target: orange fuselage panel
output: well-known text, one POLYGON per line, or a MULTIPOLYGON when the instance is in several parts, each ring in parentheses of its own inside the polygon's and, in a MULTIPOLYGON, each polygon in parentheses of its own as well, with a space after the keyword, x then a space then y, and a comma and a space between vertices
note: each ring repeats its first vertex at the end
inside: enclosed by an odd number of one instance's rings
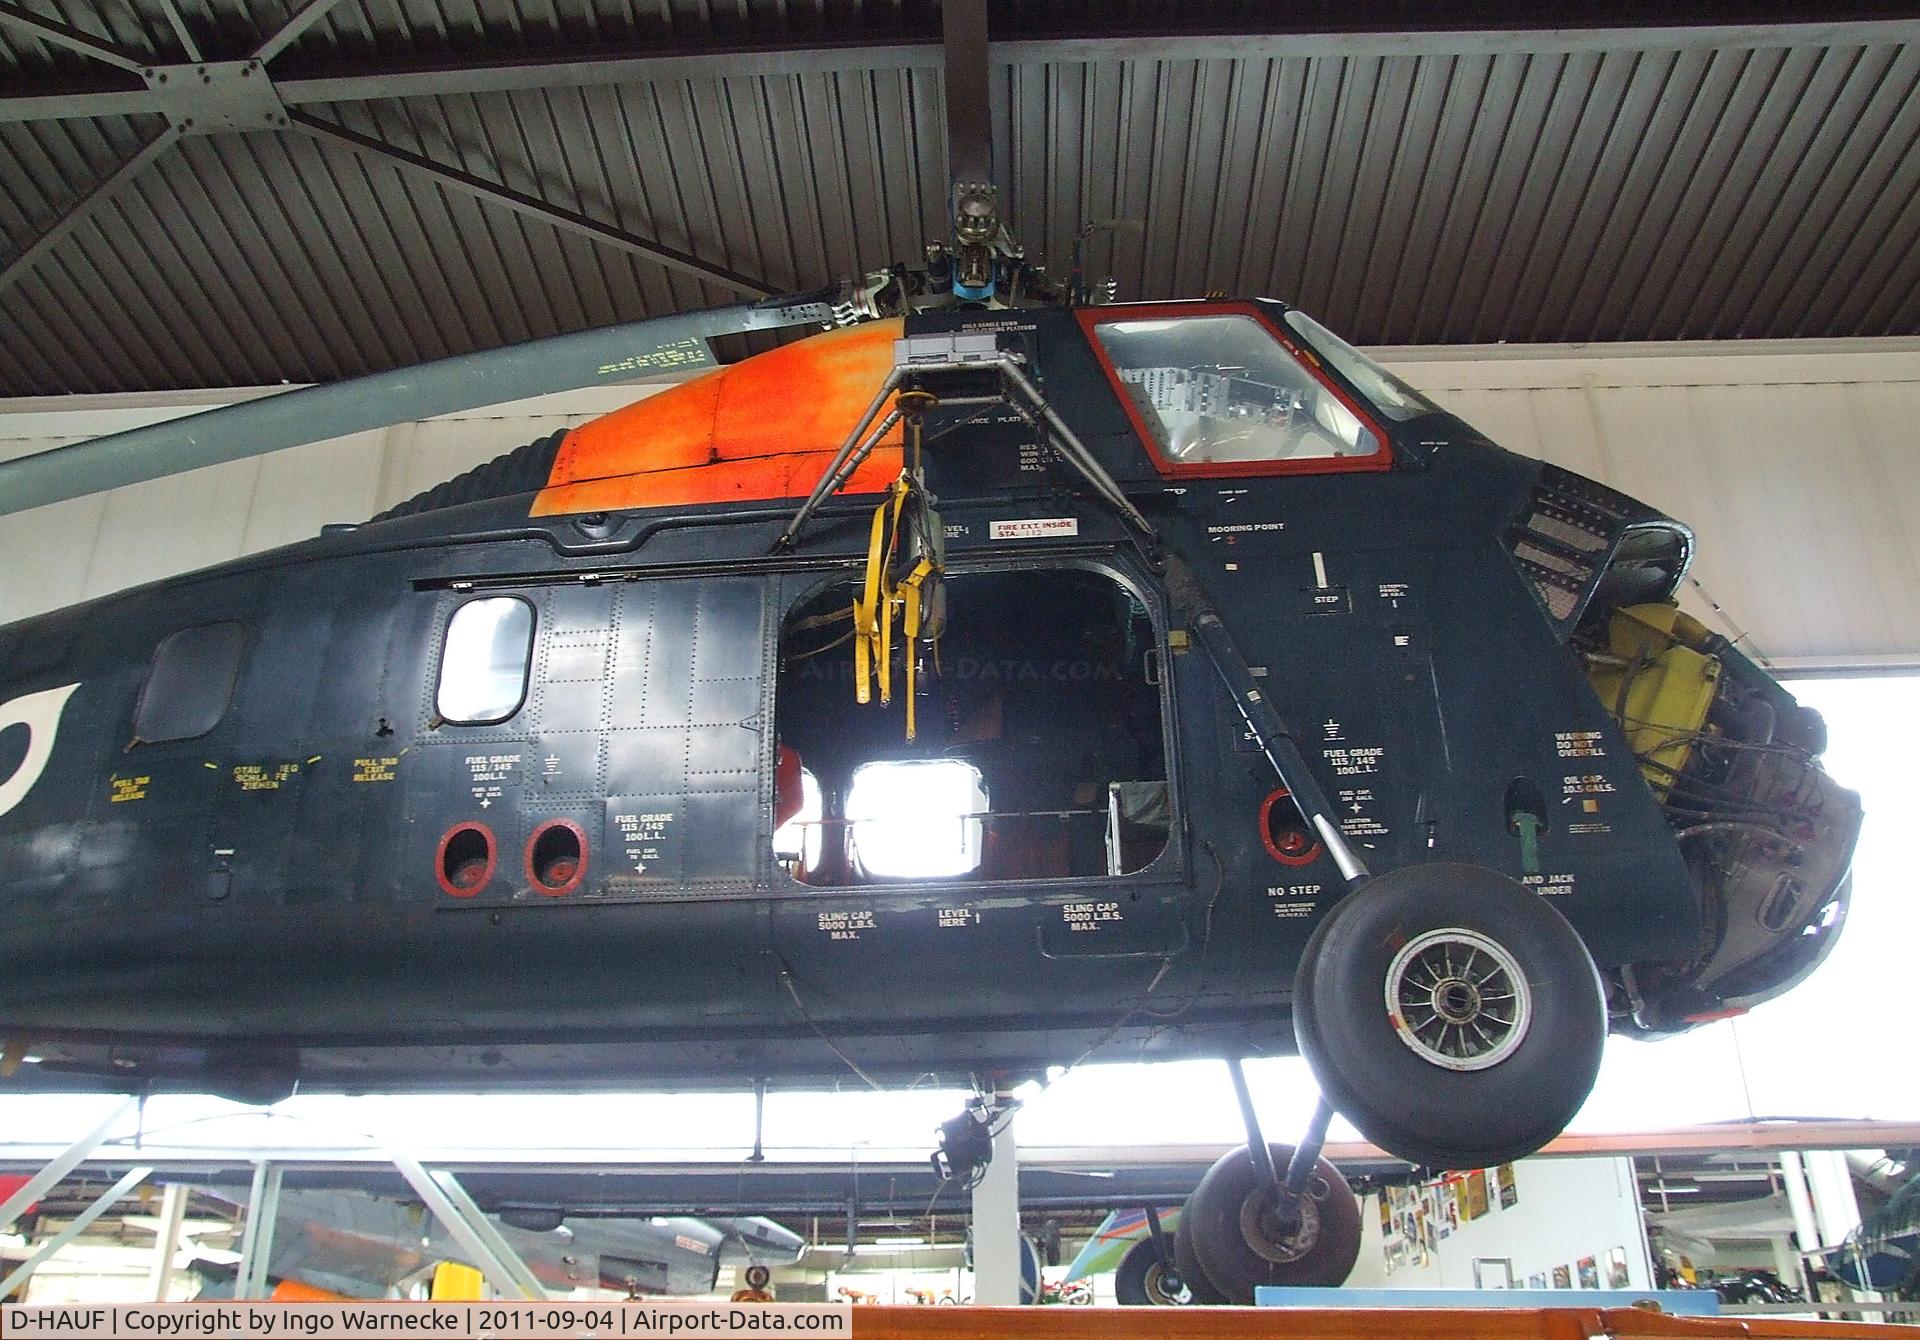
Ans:
MULTIPOLYGON (((856 426, 894 365, 894 345, 904 326, 896 319, 821 334, 723 368, 584 424, 568 433, 531 511, 534 516, 804 497, 811 492, 834 454, 856 426)), ((845 493, 880 493, 900 473, 902 440, 897 427, 882 440, 841 490, 845 493)))

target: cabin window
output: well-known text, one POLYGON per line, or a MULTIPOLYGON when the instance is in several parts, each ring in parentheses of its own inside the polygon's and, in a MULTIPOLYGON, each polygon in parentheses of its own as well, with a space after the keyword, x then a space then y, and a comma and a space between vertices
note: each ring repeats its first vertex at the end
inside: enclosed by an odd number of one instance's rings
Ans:
POLYGON ((518 711, 526 695, 533 641, 534 611, 530 603, 520 597, 483 597, 458 606, 449 621, 444 642, 437 696, 437 713, 447 723, 467 725, 492 724, 507 720, 518 711))
POLYGON ((1362 393, 1378 411, 1398 423, 1425 415, 1440 412, 1438 407, 1393 374, 1312 318, 1297 310, 1289 310, 1285 317, 1287 324, 1307 341, 1309 346, 1362 393))
POLYGON ((245 643, 245 632, 239 623, 223 622, 183 629, 168 636, 155 648, 135 713, 134 734, 139 743, 156 743, 192 739, 207 734, 222 720, 230 703, 245 643))
POLYGON ((793 804, 791 815, 780 820, 773 836, 774 857, 796 878, 806 879, 806 871, 818 870, 823 852, 821 825, 824 814, 819 783, 811 770, 803 767, 799 770, 799 799, 793 804))
POLYGON ((776 701, 779 764, 775 775, 773 855, 790 876, 808 885, 837 888, 941 880, 1008 881, 1107 877, 1143 870, 1164 850, 1172 827, 1156 629, 1147 607, 1130 588, 1103 571, 1065 568, 950 573, 946 580, 946 628, 935 652, 919 648, 915 737, 906 738, 904 653, 895 638, 891 702, 858 703, 849 616, 855 588, 839 580, 818 588, 790 610, 782 635, 776 701))
POLYGON ((1388 468, 1391 460, 1383 436, 1359 405, 1313 369, 1254 314, 1170 308, 1167 313, 1114 318, 1082 316, 1114 384, 1165 473, 1210 475, 1305 473, 1388 468))
POLYGON ((874 879, 948 878, 972 874, 981 864, 983 823, 990 803, 978 768, 962 760, 932 759, 872 762, 860 766, 854 774, 845 805, 849 854, 859 875, 874 879))

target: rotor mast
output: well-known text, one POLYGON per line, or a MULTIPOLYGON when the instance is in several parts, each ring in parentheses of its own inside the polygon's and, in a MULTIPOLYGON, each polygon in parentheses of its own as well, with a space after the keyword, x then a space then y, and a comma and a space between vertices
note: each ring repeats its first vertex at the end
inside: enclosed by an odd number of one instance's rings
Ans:
POLYGON ((950 240, 953 294, 958 301, 985 304, 997 297, 999 257, 1018 255, 1001 215, 999 189, 993 173, 987 0, 945 0, 942 7, 943 72, 947 149, 950 177, 950 240))

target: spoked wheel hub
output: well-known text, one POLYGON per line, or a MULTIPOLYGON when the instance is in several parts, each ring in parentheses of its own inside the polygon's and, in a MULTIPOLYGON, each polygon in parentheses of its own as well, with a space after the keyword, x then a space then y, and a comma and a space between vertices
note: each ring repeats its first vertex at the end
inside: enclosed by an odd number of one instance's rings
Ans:
POLYGON ((1399 1038, 1422 1059, 1448 1070, 1477 1071, 1499 1064, 1518 1048, 1528 1033, 1532 1011, 1527 979, 1511 953, 1492 938, 1464 928, 1448 927, 1426 932, 1403 945, 1388 966, 1385 985, 1388 1015, 1399 1038))
POLYGON ((1315 1178, 1317 1185, 1297 1200, 1294 1213, 1290 1216, 1281 1212, 1282 1192, 1270 1185, 1258 1186, 1243 1202, 1240 1218, 1241 1233, 1249 1248, 1265 1260, 1284 1265, 1301 1260, 1312 1252, 1320 1239, 1321 1217, 1316 1202, 1316 1191, 1322 1197, 1328 1192, 1325 1182, 1315 1178))
POLYGON ((1204 1301, 1217 1301, 1199 1297, 1198 1292, 1174 1266, 1172 1262, 1163 1262, 1153 1239, 1143 1239, 1130 1246, 1115 1270, 1115 1292, 1117 1301, 1127 1306, 1185 1306, 1204 1301))
POLYGON ((1163 1267, 1156 1261, 1148 1266, 1144 1282, 1145 1290, 1149 1303, 1156 1306, 1186 1306, 1193 1302, 1191 1291, 1176 1273, 1163 1267))
POLYGON ((1294 1033, 1327 1101, 1373 1143, 1407 1162, 1448 1169, 1483 1168, 1525 1157, 1563 1130, 1592 1089, 1607 1033, 1608 1018, 1601 978, 1579 934, 1547 897, 1496 870, 1435 861, 1388 871, 1339 901, 1323 918, 1303 952, 1292 1000, 1294 1033))

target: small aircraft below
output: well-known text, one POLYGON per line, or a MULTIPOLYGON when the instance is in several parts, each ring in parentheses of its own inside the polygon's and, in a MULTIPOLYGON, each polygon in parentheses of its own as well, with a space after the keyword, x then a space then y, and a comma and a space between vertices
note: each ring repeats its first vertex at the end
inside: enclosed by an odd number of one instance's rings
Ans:
MULTIPOLYGON (((497 1230, 542 1286, 558 1294, 580 1289, 615 1290, 634 1296, 686 1296, 713 1293, 722 1265, 786 1265, 798 1260, 806 1245, 798 1235, 769 1219, 623 1218, 577 1217, 508 1209, 492 1216, 497 1230)), ((456 1240, 419 1207, 365 1191, 285 1191, 280 1198, 266 1277, 277 1286, 321 1291, 347 1298, 380 1299, 445 1262, 476 1266, 456 1240)), ((232 1281, 215 1265, 201 1265, 202 1298, 231 1296, 232 1281)))
POLYGON ((819 331, 513 451, 369 522, 0 629, 0 1026, 18 1089, 81 1082, 274 1098, 297 1086, 354 1091, 907 1080, 933 1070, 995 1082, 1097 1058, 1305 1055, 1327 1099, 1299 1146, 1267 1145, 1240 1083, 1250 1143, 1205 1176, 1158 1260, 1161 1292, 1250 1301, 1256 1283, 1339 1283, 1359 1250, 1358 1203, 1320 1149, 1333 1108, 1396 1157, 1435 1167, 1488 1167, 1533 1152, 1565 1126, 1592 1086, 1606 1033, 1671 1034, 1774 997, 1816 967, 1840 931, 1860 806, 1820 768, 1823 724, 1738 648, 1677 608, 1695 540, 1684 524, 1593 480, 1501 449, 1295 308, 1266 299, 1101 303, 1078 254, 1065 281, 1027 263, 1000 220, 994 188, 957 178, 949 241, 839 290, 617 327, 276 396, 0 465, 0 509, 61 497, 77 466, 124 480, 164 441, 174 458, 220 459, 570 385, 713 364, 711 336, 802 325, 819 331))

